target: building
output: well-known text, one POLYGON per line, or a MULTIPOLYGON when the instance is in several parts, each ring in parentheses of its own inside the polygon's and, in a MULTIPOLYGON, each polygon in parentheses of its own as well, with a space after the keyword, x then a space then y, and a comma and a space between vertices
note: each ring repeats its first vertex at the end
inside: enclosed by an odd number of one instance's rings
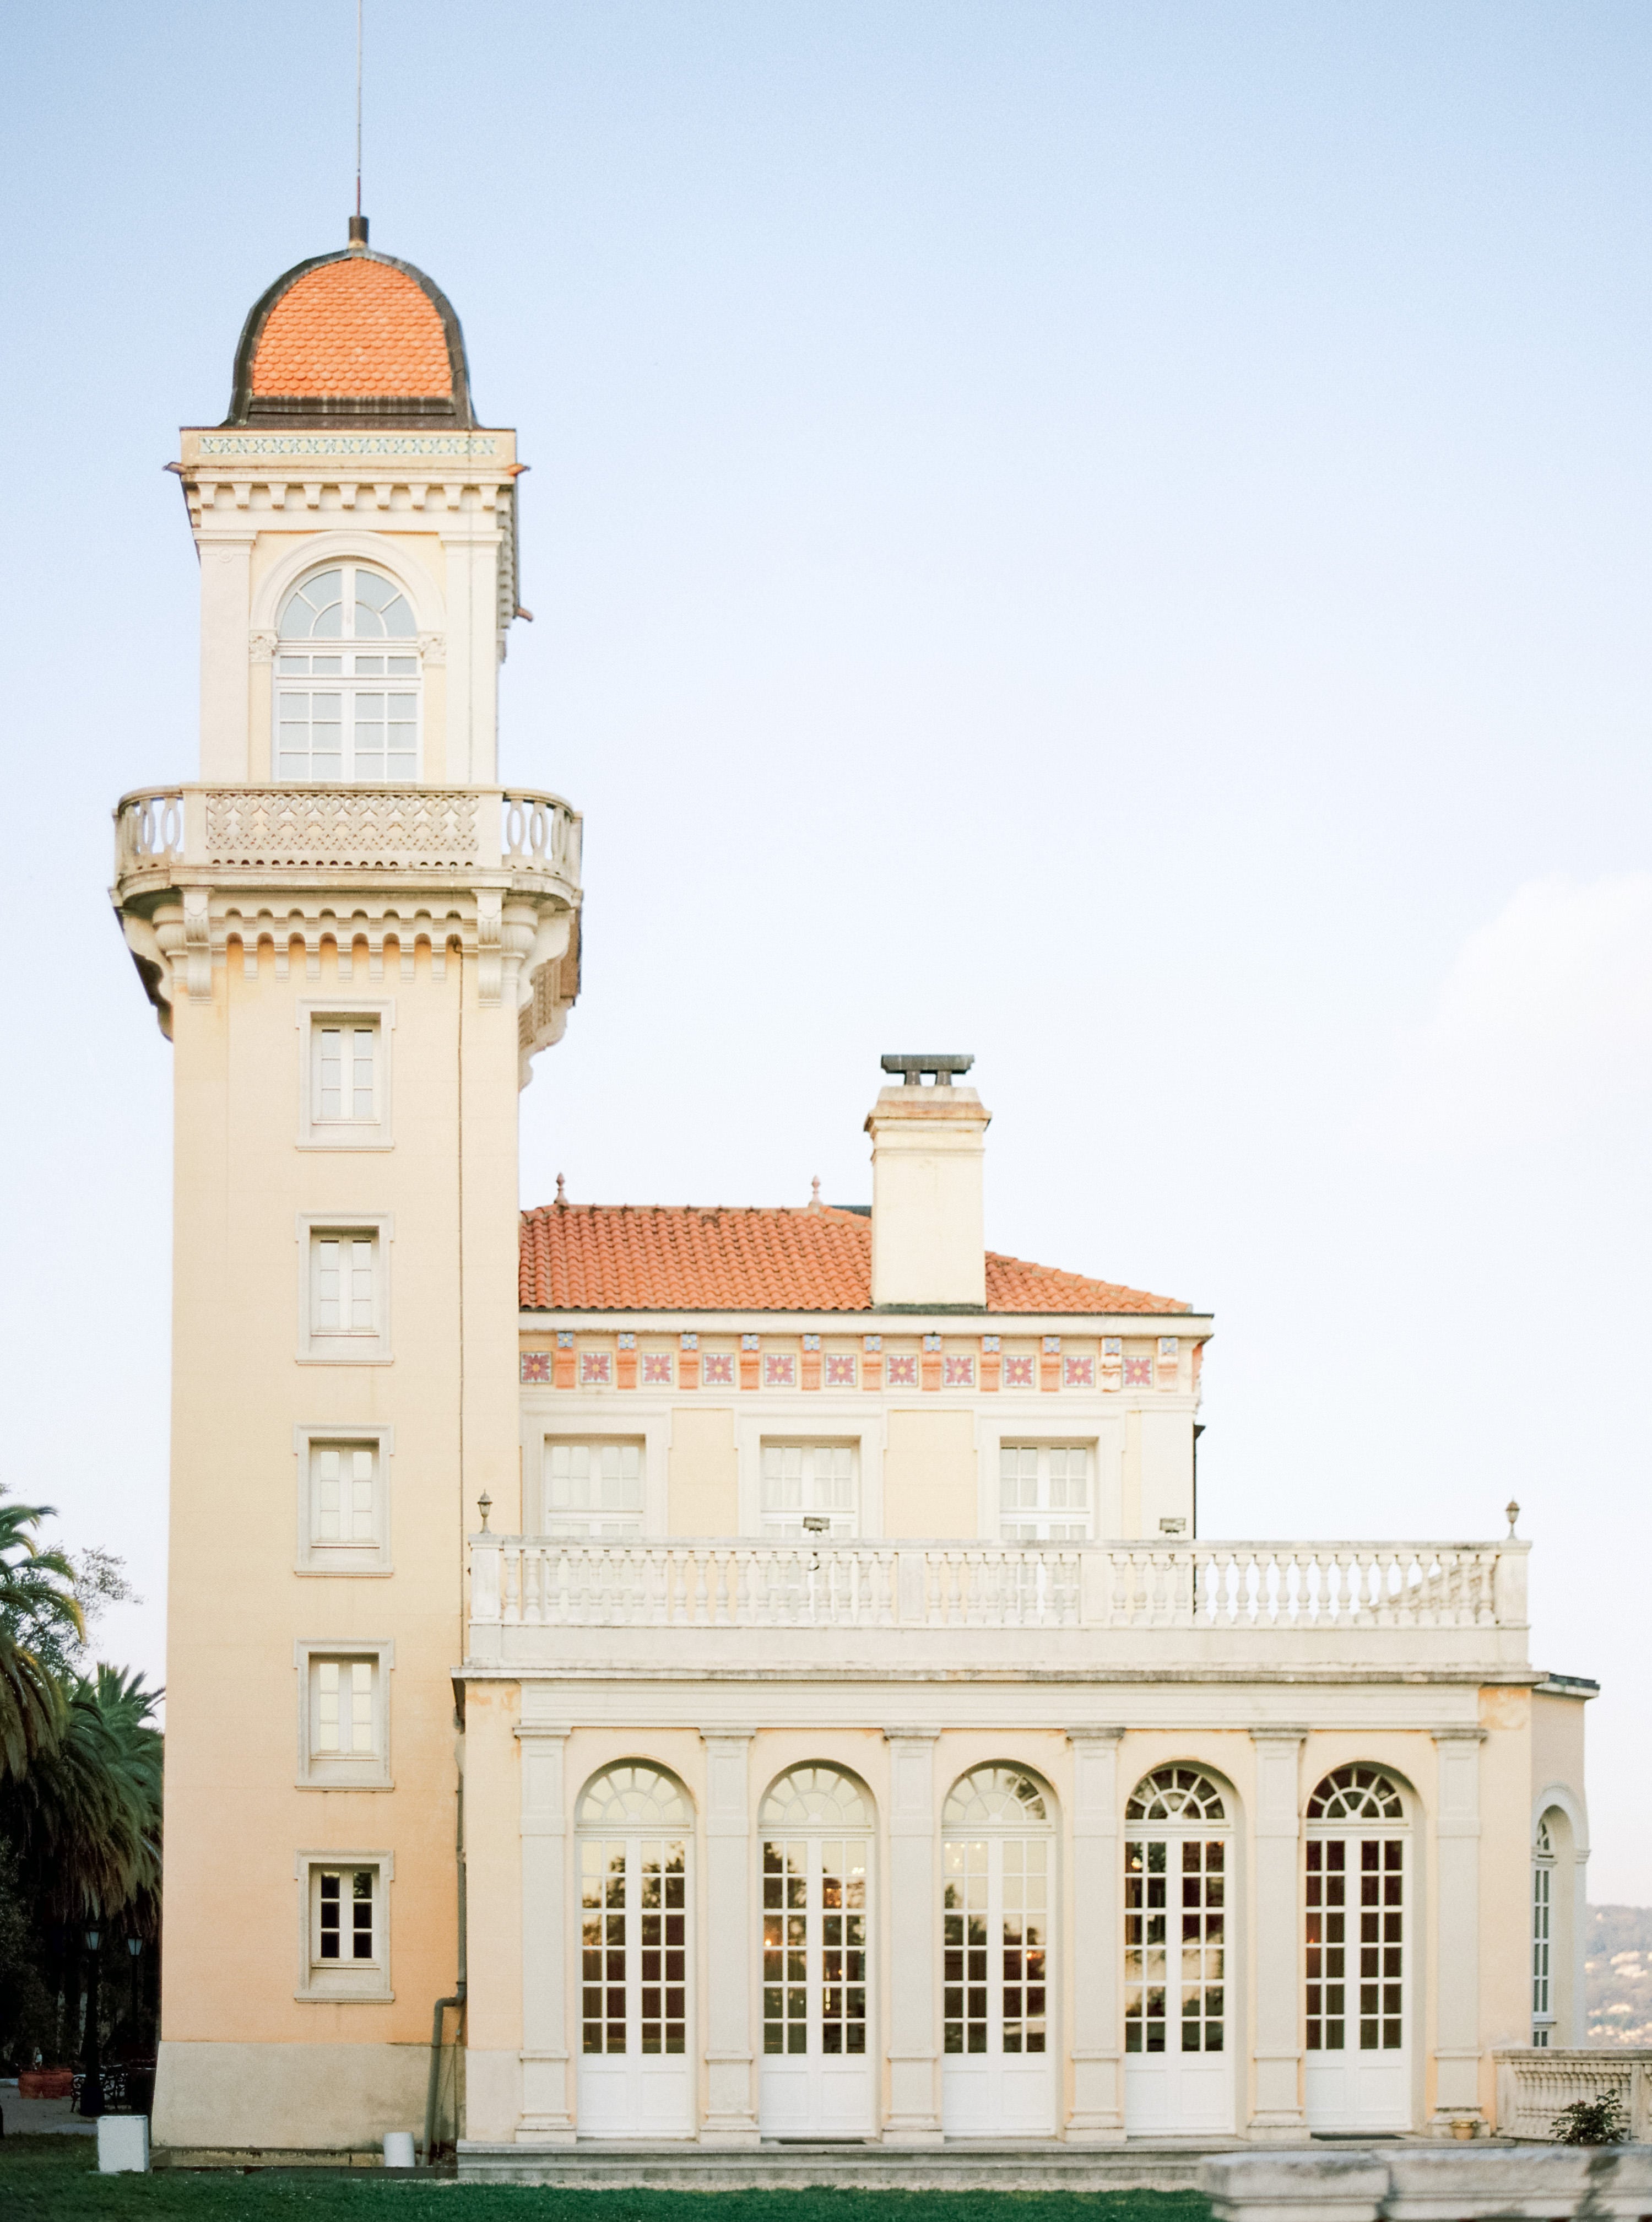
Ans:
POLYGON ((1177 1301, 985 1252, 981 1182, 988 1117, 959 1057, 891 1057, 871 1114, 871 1207, 697 1211, 517 1204, 516 1095, 579 990, 580 819, 564 800, 500 780, 495 675, 517 606, 516 437, 475 422, 459 322, 421 272, 372 251, 358 219, 348 246, 282 276, 247 319, 225 424, 185 430, 178 463, 203 577, 200 781, 128 795, 116 809, 116 913, 176 1062, 174 1369, 163 2043, 154 2131, 174 2150, 362 2149, 438 2110, 468 2168, 585 2139, 1120 2142, 1129 2137, 1473 2132, 1495 2119, 1495 2049, 1580 2036, 1586 1826, 1580 1684, 1529 1665, 1524 1542, 1211 1543, 1197 1534, 1196 1419, 1210 1317, 1177 1301))

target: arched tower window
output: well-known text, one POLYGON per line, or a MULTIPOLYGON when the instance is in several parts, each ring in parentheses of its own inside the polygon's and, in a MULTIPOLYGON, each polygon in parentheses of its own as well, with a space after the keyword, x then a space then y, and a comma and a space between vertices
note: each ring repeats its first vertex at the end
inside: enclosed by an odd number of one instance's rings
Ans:
POLYGON ((1555 1854, 1547 1815, 1539 1819, 1534 1842, 1532 1875, 1532 2044, 1540 2049, 1551 2045, 1555 2019, 1551 1973, 1553 1894, 1555 1854))
POLYGON ((275 679, 273 759, 278 783, 410 785, 419 775, 420 668, 415 616, 404 593, 389 577, 368 565, 344 562, 310 574, 289 593, 280 611, 275 679))
POLYGON ((581 1905, 581 2046, 579 2117, 582 2133, 598 2136, 635 2135, 635 2124, 649 2123, 654 2134, 685 2135, 693 2112, 693 2077, 686 2045, 688 1968, 686 1855, 693 1821, 687 1796, 673 1778, 647 1762, 632 1761, 608 1767, 588 1783, 577 1805, 581 1905))

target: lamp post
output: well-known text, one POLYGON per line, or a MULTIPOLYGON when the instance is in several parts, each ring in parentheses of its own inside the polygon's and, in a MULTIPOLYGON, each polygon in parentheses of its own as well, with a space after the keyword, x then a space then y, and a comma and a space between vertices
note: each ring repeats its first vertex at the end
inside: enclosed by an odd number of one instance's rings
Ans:
POLYGON ((101 1938, 99 1928, 89 1926, 84 1934, 88 1956, 86 2021, 83 2056, 84 2077, 79 2110, 85 2118, 98 2118, 104 2111, 98 2025, 100 2006, 99 1993, 99 1948, 101 1938))
POLYGON ((137 2049, 141 2014, 140 1961, 143 1947, 141 1938, 135 1935, 128 1938, 130 1970, 130 1998, 129 2012, 130 2043, 137 2049))

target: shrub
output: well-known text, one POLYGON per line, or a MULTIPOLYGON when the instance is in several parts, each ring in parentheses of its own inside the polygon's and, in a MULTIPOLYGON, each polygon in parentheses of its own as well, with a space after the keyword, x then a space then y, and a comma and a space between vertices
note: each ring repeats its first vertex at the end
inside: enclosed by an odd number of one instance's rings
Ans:
POLYGON ((1611 2145, 1628 2141, 1630 2131, 1624 2115, 1621 2095, 1616 2092, 1597 2093, 1593 2100, 1578 2100, 1561 2112, 1554 2119, 1553 2132, 1556 2143, 1576 2146, 1611 2145))

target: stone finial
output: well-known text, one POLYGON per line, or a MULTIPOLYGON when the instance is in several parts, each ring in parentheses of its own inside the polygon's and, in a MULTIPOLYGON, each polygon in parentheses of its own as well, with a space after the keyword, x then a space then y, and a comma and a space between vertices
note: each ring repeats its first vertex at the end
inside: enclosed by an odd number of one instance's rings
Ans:
POLYGON ((478 1501, 478 1508, 481 1521, 481 1532, 485 1534, 488 1533, 488 1521, 492 1503, 491 1495, 485 1491, 478 1501))
POLYGON ((560 1172, 556 1175, 556 1191, 554 1202, 557 1206, 566 1206, 565 1176, 560 1172))
POLYGON ((812 1212, 818 1212, 822 1209, 821 1198, 821 1180, 817 1175, 811 1178, 811 1197, 808 1208, 812 1212))
POLYGON ((1517 1501, 1511 1499, 1505 1507, 1505 1516, 1509 1522, 1508 1535, 1511 1540, 1516 1535, 1516 1526, 1521 1508, 1517 1501))
POLYGON ((948 1086, 973 1065, 973 1053, 885 1053, 881 1058, 881 1069, 887 1074, 901 1074, 906 1085, 919 1086, 925 1073, 932 1076, 936 1085, 948 1086))

